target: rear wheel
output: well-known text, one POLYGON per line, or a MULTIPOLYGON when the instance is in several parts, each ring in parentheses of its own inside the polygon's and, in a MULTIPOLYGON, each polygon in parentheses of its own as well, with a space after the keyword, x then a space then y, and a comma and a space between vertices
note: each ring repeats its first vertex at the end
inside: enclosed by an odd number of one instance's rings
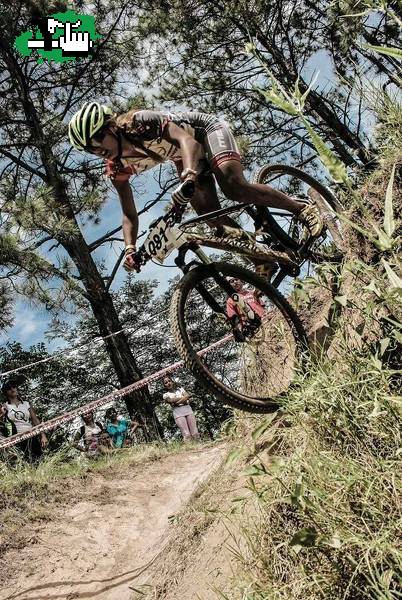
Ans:
MULTIPOLYGON (((306 202, 315 201, 319 208, 325 225, 324 233, 312 243, 308 251, 307 258, 313 262, 338 261, 342 259, 343 253, 343 240, 341 223, 338 216, 343 208, 333 193, 325 186, 308 174, 297 168, 279 164, 265 165, 258 173, 255 179, 257 183, 267 184, 287 194, 306 202)), ((293 214, 282 210, 258 208, 258 218, 260 222, 266 222, 267 229, 279 243, 292 250, 297 251, 303 246, 302 237, 303 229, 293 214)))
POLYGON ((277 289, 247 269, 226 263, 213 263, 194 268, 183 277, 173 295, 171 305, 171 321, 172 331, 178 350, 186 365, 206 388, 225 403, 239 409, 259 413, 272 412, 278 409, 284 396, 294 383, 297 371, 302 367, 307 345, 307 338, 300 320, 292 307, 277 289), (230 278, 238 279, 243 290, 238 294, 243 300, 237 304, 228 296, 227 283, 230 278), (238 317, 238 327, 233 330, 233 321, 226 316, 232 312, 238 317), (206 347, 211 347, 208 351, 200 353, 206 347), (244 299, 246 308, 240 306, 244 299), (200 314, 203 320, 200 327, 200 314))

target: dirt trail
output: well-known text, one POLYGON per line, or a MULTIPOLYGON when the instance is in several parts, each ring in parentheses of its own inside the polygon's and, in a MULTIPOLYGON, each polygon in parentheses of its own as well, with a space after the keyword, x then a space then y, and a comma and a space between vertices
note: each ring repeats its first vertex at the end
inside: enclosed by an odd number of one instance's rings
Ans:
POLYGON ((46 524, 23 550, 10 552, 4 559, 6 563, 15 564, 14 575, 0 591, 0 600, 77 600, 81 599, 118 600, 129 600, 132 593, 129 586, 135 586, 137 578, 144 575, 154 558, 159 555, 169 538, 169 517, 177 513, 188 500, 198 484, 206 478, 219 463, 223 453, 222 447, 212 447, 169 456, 152 463, 139 473, 130 478, 114 480, 101 477, 96 483, 104 488, 104 501, 99 500, 99 488, 94 502, 88 501, 89 496, 60 512, 59 521, 46 524))

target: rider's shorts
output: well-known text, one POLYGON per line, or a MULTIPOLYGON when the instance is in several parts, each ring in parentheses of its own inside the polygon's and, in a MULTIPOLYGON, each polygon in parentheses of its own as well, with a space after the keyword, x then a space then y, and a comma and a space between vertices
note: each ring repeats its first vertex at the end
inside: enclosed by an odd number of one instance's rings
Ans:
POLYGON ((224 121, 216 121, 208 125, 205 129, 206 134, 203 143, 208 161, 212 169, 217 167, 224 162, 230 160, 235 160, 241 162, 241 156, 235 139, 229 128, 224 121))

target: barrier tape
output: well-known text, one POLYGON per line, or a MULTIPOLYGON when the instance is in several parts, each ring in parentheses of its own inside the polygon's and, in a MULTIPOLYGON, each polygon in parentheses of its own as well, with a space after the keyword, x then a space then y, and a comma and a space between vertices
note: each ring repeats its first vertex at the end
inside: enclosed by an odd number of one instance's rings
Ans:
MULTIPOLYGON (((184 365, 184 361, 179 361, 121 389, 113 392, 78 408, 63 414, 50 420, 35 426, 29 431, 15 435, 0 441, 0 450, 8 448, 20 442, 33 437, 37 435, 53 429, 58 426, 73 420, 77 417, 97 409, 104 405, 122 398, 132 392, 142 388, 166 375, 175 371, 184 365)), ((198 352, 198 356, 203 356, 212 350, 217 348, 223 345, 232 338, 232 333, 228 335, 198 352)))

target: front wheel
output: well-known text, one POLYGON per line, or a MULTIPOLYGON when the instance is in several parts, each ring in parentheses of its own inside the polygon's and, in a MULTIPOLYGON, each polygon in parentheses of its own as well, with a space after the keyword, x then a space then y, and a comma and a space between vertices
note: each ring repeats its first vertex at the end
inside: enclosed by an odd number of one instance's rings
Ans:
POLYGON ((172 297, 170 316, 172 331, 178 350, 186 365, 203 386, 226 404, 249 412, 264 413, 277 411, 284 397, 294 383, 297 372, 302 368, 308 346, 305 331, 294 309, 276 288, 245 268, 225 263, 213 263, 206 265, 200 265, 188 272, 181 280, 172 297), (235 294, 228 295, 228 283, 237 290, 235 294))

